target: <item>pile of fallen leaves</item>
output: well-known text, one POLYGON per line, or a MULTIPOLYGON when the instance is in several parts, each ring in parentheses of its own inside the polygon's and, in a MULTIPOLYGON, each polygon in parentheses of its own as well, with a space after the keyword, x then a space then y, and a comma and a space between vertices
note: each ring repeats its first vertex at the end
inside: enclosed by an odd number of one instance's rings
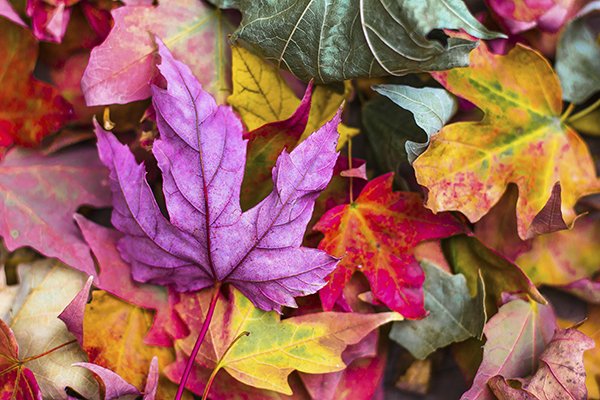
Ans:
POLYGON ((492 400, 600 399, 600 289, 600 182, 596 173, 600 152, 600 1, 570 0, 346 0, 0 0, 0 395, 0 399, 129 399, 298 400, 437 399, 492 400))

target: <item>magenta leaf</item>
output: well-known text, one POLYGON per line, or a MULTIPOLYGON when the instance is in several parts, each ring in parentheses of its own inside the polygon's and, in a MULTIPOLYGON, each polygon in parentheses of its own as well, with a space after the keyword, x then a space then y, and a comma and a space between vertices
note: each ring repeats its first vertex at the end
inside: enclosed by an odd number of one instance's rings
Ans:
POLYGON ((79 206, 86 205, 101 207, 110 206, 110 194, 107 189, 107 174, 92 148, 66 149, 48 156, 32 150, 16 149, 9 151, 0 166, 0 233, 7 248, 11 251, 19 247, 26 246, 32 247, 47 257, 55 257, 72 267, 90 275, 95 275, 94 264, 87 245, 83 240, 73 220, 73 216, 79 206))
POLYGON ((252 209, 242 213, 239 200, 246 154, 246 142, 243 138, 242 125, 229 106, 216 106, 214 100, 201 86, 188 67, 174 59, 166 47, 158 42, 159 52, 162 60, 159 69, 167 83, 167 89, 153 87, 153 100, 160 136, 154 143, 152 150, 163 174, 163 190, 170 221, 162 215, 145 178, 144 166, 137 164, 130 150, 97 124, 96 129, 100 159, 109 168, 114 207, 112 224, 125 235, 117 244, 124 259, 131 264, 133 277, 138 281, 174 287, 177 291, 195 291, 211 286, 218 282, 229 282, 238 288, 257 306, 265 310, 279 310, 281 305, 296 306, 294 297, 314 293, 325 284, 324 279, 334 268, 338 260, 322 251, 301 246, 305 229, 311 216, 316 198, 329 182, 337 157, 336 149, 339 114, 289 153, 282 151, 273 170, 273 191, 252 209))
POLYGON ((127 382, 120 376, 116 373, 108 369, 92 363, 86 363, 82 362, 73 364, 75 366, 85 368, 89 370, 99 377, 105 387, 105 395, 104 400, 114 400, 127 395, 139 395, 140 393, 136 387, 127 382))
POLYGON ((75 337, 80 345, 83 345, 83 322, 85 309, 89 296, 94 277, 90 276, 86 283, 73 299, 61 313, 58 317, 60 319, 64 322, 68 329, 75 337))

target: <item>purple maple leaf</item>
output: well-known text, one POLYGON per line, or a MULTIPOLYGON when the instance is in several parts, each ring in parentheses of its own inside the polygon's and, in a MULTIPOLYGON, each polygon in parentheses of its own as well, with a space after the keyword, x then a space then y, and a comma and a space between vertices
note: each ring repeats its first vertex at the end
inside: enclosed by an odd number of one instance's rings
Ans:
POLYGON ((145 178, 145 166, 137 164, 132 153, 111 134, 96 126, 100 159, 109 168, 114 208, 111 223, 125 235, 118 244, 122 257, 131 264, 133 278, 139 281, 174 287, 178 292, 199 290, 221 282, 229 282, 239 289, 257 306, 265 310, 279 310, 281 305, 296 306, 294 297, 314 293, 325 284, 324 278, 336 267, 337 259, 320 250, 300 246, 318 194, 328 185, 338 155, 336 149, 339 114, 289 153, 282 151, 273 170, 273 191, 255 207, 242 213, 239 200, 246 155, 246 147, 241 123, 229 106, 217 106, 211 95, 204 91, 187 66, 173 58, 168 49, 159 41, 160 71, 167 83, 167 90, 153 86, 153 104, 156 111, 160 138, 154 142, 153 151, 163 175, 163 190, 170 221, 162 215, 145 178))

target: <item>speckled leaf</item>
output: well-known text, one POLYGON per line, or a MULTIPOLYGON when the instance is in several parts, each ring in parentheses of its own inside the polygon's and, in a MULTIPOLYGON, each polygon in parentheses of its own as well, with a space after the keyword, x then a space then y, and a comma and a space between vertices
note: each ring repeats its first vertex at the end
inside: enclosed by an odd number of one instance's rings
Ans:
POLYGON ((41 354, 57 346, 73 341, 74 342, 40 358, 29 361, 26 365, 34 374, 45 397, 55 399, 68 399, 64 387, 69 386, 88 398, 95 398, 98 392, 98 386, 91 374, 84 370, 71 366, 73 363, 87 361, 85 354, 74 340, 75 339, 58 316, 80 290, 86 281, 85 275, 53 260, 43 260, 30 264, 21 264, 18 268, 21 282, 17 296, 12 306, 11 319, 6 321, 13 331, 19 345, 21 359, 41 354))
POLYGON ((407 0, 400 2, 364 2, 356 0, 338 0, 331 2, 317 2, 310 0, 270 0, 259 2, 248 0, 234 0, 219 4, 241 10, 243 18, 240 26, 232 38, 278 66, 289 70, 303 80, 315 79, 319 83, 337 82, 352 78, 404 74, 429 70, 440 70, 467 64, 467 54, 477 44, 463 39, 449 38, 447 46, 426 37, 433 29, 463 29, 475 37, 491 39, 502 35, 488 31, 474 18, 461 0, 407 0))
POLYGON ((512 387, 503 376, 495 376, 488 383, 495 396, 500 400, 558 400, 563 399, 584 400, 588 398, 585 383, 586 376, 583 361, 584 352, 594 347, 594 341, 576 329, 558 330, 539 358, 539 366, 532 377, 522 380, 520 389, 512 387))
POLYGON ((0 69, 0 111, 0 152, 13 143, 26 146, 34 146, 40 143, 43 137, 57 130, 69 120, 72 112, 71 106, 60 96, 57 90, 50 85, 34 78, 32 74, 38 55, 37 43, 29 31, 4 18, 0 18, 0 55, 4 61, 0 69))
POLYGON ((95 275, 94 263, 89 253, 89 248, 82 239, 73 221, 73 216, 78 207, 85 204, 100 207, 110 205, 111 201, 107 185, 107 173, 100 163, 93 148, 83 148, 66 150, 47 156, 31 150, 17 149, 11 150, 0 164, 0 212, 3 216, 0 220, 0 233, 7 248, 11 250, 24 246, 30 246, 48 257, 55 257, 69 265, 90 275, 95 275))
MULTIPOLYGON (((417 125, 424 131, 427 136, 427 142, 421 143, 408 140, 405 144, 405 148, 410 164, 421 154, 427 149, 431 137, 437 133, 452 117, 456 111, 458 105, 456 100, 453 96, 443 89, 426 87, 422 88, 415 88, 403 85, 377 85, 372 88, 380 94, 387 97, 400 107, 411 112, 417 125)), ((403 127, 398 127, 399 131, 403 127)))
MULTIPOLYGON (((229 300, 223 297, 218 301, 209 331, 200 349, 196 363, 207 368, 222 368, 239 381, 255 387, 277 391, 288 395, 292 392, 287 380, 290 373, 295 370, 311 373, 325 373, 343 370, 345 365, 340 356, 347 345, 355 344, 380 325, 403 318, 399 314, 390 312, 375 314, 345 313, 317 313, 288 318, 282 321, 276 312, 266 312, 254 307, 251 302, 233 287, 229 294, 229 300), (236 337, 243 331, 250 333, 247 337, 243 337, 224 355, 225 351, 236 337)), ((180 314, 192 331, 189 337, 176 341, 176 346, 184 352, 186 357, 190 354, 210 302, 211 290, 205 290, 197 294, 182 295, 182 300, 176 307, 180 314)), ((185 363, 185 359, 179 358, 176 364, 185 363)), ((178 368, 174 364, 171 368, 178 368)))
POLYGON ((197 0, 161 0, 157 6, 149 5, 127 5, 113 10, 114 26, 106 40, 92 50, 89 63, 82 79, 82 88, 88 105, 120 104, 148 98, 151 94, 150 82, 156 74, 155 61, 156 45, 154 41, 154 35, 158 36, 177 57, 192 66, 193 72, 206 89, 222 102, 229 91, 227 75, 230 61, 229 48, 226 42, 226 37, 232 30, 231 24, 221 11, 197 0))
MULTIPOLYGON (((519 190, 517 205, 517 222, 519 236, 524 239, 540 233, 532 229, 533 220, 544 208, 551 198, 555 184, 558 184, 557 204, 552 218, 570 225, 576 217, 574 206, 580 197, 600 190, 600 184, 587 146, 577 134, 561 120, 560 114, 562 106, 560 84, 556 75, 547 61, 537 52, 519 44, 506 55, 494 55, 482 43, 471 55, 471 66, 433 74, 451 92, 472 102, 484 111, 485 117, 479 122, 459 122, 447 125, 432 139, 430 146, 413 164, 418 182, 428 189, 427 207, 434 211, 459 210, 475 223, 498 202, 510 182, 515 183, 519 190)), ((554 224, 550 229, 565 225, 554 224)))
POLYGON ((455 273, 462 273, 466 278, 470 293, 473 297, 478 291, 478 278, 480 273, 484 280, 486 291, 486 308, 491 316, 502 299, 502 293, 527 293, 533 300, 546 305, 546 301, 528 277, 519 267, 489 248, 485 246, 475 238, 462 235, 443 240, 442 245, 445 254, 451 266, 455 273))
POLYGON ((133 276, 137 281, 169 286, 178 291, 193 291, 213 286, 216 281, 232 283, 263 310, 279 310, 282 305, 295 306, 294 297, 314 293, 325 284, 324 278, 333 270, 338 260, 322 251, 300 246, 317 197, 329 182, 336 159, 338 115, 290 152, 282 151, 273 170, 274 190, 254 208, 242 213, 239 201, 246 151, 241 124, 229 106, 218 106, 212 97, 202 89, 188 67, 174 59, 166 47, 159 42, 161 59, 160 70, 167 83, 167 90, 153 86, 153 103, 156 113, 160 139, 154 141, 152 151, 162 172, 163 188, 169 219, 163 216, 145 179, 144 166, 137 164, 130 150, 109 133, 96 125, 100 158, 109 169, 114 208, 111 221, 124 235, 119 242, 119 249, 125 261, 131 263, 133 276))
POLYGON ((392 192, 393 174, 386 174, 371 181, 367 184, 355 202, 337 206, 326 213, 314 228, 325 235, 318 247, 331 254, 344 258, 329 277, 328 284, 319 292, 324 308, 330 311, 355 271, 361 271, 368 279, 373 293, 376 298, 391 309, 400 313, 407 318, 420 318, 425 316, 422 287, 424 279, 423 272, 412 254, 415 246, 421 241, 449 236, 462 231, 462 226, 450 215, 434 215, 422 206, 422 198, 418 193, 392 192))
POLYGON ((513 300, 499 308, 498 314, 494 315, 484 327, 484 333, 487 340, 484 349, 483 360, 477 372, 471 388, 462 396, 460 400, 496 400, 487 385, 488 380, 497 375, 516 378, 524 377, 534 372, 538 363, 538 359, 553 336, 556 328, 555 316, 550 306, 545 306, 521 300, 513 300))
POLYGON ((600 43, 597 39, 599 32, 597 25, 600 20, 600 1, 594 1, 589 4, 578 14, 578 18, 571 21, 561 33, 556 52, 556 71, 560 79, 563 91, 563 99, 576 104, 585 102, 588 98, 600 89, 600 43))
POLYGON ((484 284, 482 280, 475 297, 470 296, 465 277, 461 274, 451 275, 428 262, 422 262, 421 265, 424 270, 426 277, 423 288, 425 293, 425 308, 429 313, 424 319, 416 321, 402 321, 394 323, 389 337, 411 352, 413 356, 419 359, 423 359, 436 350, 455 342, 460 342, 471 337, 481 337, 486 320, 484 284))

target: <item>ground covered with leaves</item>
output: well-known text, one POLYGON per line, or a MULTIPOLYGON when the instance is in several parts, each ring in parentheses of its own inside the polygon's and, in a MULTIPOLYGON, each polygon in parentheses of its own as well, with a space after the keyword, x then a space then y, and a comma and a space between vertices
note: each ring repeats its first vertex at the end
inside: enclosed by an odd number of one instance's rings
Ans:
POLYGON ((0 359, 0 400, 68 399, 359 400, 403 399, 520 400, 600 399, 600 213, 600 181, 596 175, 600 151, 600 1, 570 0, 335 0, 0 0, 0 359))

